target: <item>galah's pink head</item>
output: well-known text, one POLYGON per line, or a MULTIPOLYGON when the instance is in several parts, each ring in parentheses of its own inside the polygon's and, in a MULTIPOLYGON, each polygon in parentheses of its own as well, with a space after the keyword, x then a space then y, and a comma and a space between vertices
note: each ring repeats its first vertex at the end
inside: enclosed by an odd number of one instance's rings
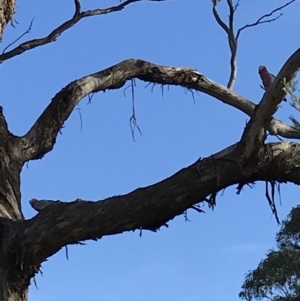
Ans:
POLYGON ((261 73, 267 72, 267 68, 264 66, 259 66, 259 73, 258 71, 259 75, 261 73))

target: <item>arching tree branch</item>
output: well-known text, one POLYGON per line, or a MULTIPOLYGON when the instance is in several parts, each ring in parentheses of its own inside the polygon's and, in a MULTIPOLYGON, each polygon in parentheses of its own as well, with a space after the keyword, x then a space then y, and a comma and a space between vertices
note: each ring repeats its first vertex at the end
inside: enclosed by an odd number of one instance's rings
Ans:
MULTIPOLYGON (((11 50, 0 55, 0 63, 3 63, 5 61, 23 53, 27 51, 50 43, 56 41, 57 37, 80 21, 82 19, 88 17, 107 14, 119 11, 123 9, 131 3, 143 1, 144 0, 128 0, 123 2, 118 5, 103 9, 98 9, 83 11, 81 11, 81 6, 79 0, 74 0, 75 8, 75 12, 72 18, 62 24, 56 28, 50 33, 45 37, 37 39, 30 40, 23 43, 19 45, 15 48, 11 50)), ((147 0, 149 1, 158 2, 165 1, 167 0, 147 0)))
MULTIPOLYGON (((167 85, 177 85, 202 92, 238 109, 245 113, 251 117, 255 108, 255 104, 236 93, 210 80, 203 75, 196 71, 191 69, 170 67, 157 65, 146 61, 129 59, 102 71, 86 76, 69 84, 58 93, 33 126, 25 136, 19 138, 19 147, 23 162, 33 159, 37 159, 42 157, 53 148, 56 138, 64 123, 68 118, 79 101, 89 94, 110 89, 116 89, 122 87, 126 81, 135 78, 149 82, 167 85)), ((271 134, 276 134, 288 138, 300 138, 300 133, 296 130, 280 121, 273 119, 270 124, 269 128, 271 134)), ((276 90, 280 95, 284 92, 276 90)))

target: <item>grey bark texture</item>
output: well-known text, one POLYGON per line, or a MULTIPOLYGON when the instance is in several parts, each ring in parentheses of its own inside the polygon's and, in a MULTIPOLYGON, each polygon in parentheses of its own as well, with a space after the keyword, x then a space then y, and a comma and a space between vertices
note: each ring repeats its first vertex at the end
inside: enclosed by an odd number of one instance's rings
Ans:
MULTIPOLYGON (((197 71, 187 68, 163 66, 141 60, 131 59, 123 61, 106 69, 83 77, 68 84, 55 95, 43 112, 24 136, 19 137, 10 132, 1 106, 0 110, 0 301, 27 301, 29 285, 43 262, 62 248, 70 244, 76 244, 89 239, 97 240, 106 235, 112 235, 129 231, 155 231, 190 208, 202 212, 200 205, 205 203, 212 207, 216 205, 217 192, 236 184, 239 192, 244 185, 258 181, 268 181, 272 183, 289 182, 300 185, 300 144, 293 142, 266 143, 267 130, 271 135, 277 135, 282 137, 300 139, 300 133, 294 128, 272 117, 284 96, 282 79, 292 80, 300 67, 300 48, 285 63, 273 84, 266 92, 258 105, 231 90, 212 81, 197 71), (199 160, 160 182, 150 186, 137 189, 126 195, 111 197, 107 199, 94 201, 78 199, 68 203, 50 200, 32 200, 31 204, 38 209, 37 215, 28 221, 24 219, 21 206, 20 174, 26 161, 40 159, 54 148, 58 133, 78 103, 89 94, 123 87, 126 82, 134 79, 164 85, 175 85, 207 94, 244 113, 250 117, 242 136, 238 142, 213 155, 199 160)), ((51 33, 47 38, 30 41, 1 56, 1 62, 32 48, 51 42, 51 33)), ((0 36, 14 13, 15 1, 0 1, 0 36)), ((73 18, 61 26, 64 31, 86 16, 80 9, 79 1, 75 0, 76 10, 73 18)), ((115 7, 113 11, 122 10, 126 4, 138 1, 132 0, 115 7)), ((100 12, 107 14, 107 9, 100 12)))

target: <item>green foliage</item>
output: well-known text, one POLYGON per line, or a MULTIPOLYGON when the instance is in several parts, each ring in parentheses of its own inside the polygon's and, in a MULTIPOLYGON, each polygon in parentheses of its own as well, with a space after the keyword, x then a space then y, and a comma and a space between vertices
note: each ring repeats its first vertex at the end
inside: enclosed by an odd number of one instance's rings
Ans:
POLYGON ((298 206, 293 208, 287 217, 287 219, 282 222, 282 226, 276 237, 276 241, 279 248, 279 249, 290 248, 295 249, 299 249, 300 251, 300 206, 298 206))
MULTIPOLYGON (((297 80, 293 79, 290 81, 288 83, 284 77, 283 82, 284 86, 283 90, 284 90, 286 94, 290 96, 291 102, 290 101, 291 106, 295 108, 298 111, 300 111, 300 96, 297 96, 297 92, 300 92, 300 90, 296 87, 298 87, 298 83, 297 80)), ((292 122, 295 129, 300 131, 300 123, 292 114, 289 118, 292 122)))
POLYGON ((300 206, 293 208, 285 221, 283 221, 282 226, 276 237, 278 250, 270 250, 266 256, 266 258, 261 261, 256 269, 247 273, 239 297, 248 301, 265 299, 275 301, 293 301, 300 300, 300 206))

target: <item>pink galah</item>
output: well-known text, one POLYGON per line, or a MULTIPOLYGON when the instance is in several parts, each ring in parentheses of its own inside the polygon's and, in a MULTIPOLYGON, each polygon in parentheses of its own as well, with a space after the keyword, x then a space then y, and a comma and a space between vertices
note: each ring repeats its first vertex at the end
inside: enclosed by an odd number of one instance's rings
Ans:
POLYGON ((54 201, 48 200, 50 201, 44 200, 45 201, 40 201, 36 199, 31 199, 29 202, 33 209, 34 209, 38 212, 39 212, 45 208, 58 202, 59 201, 54 201))
MULTIPOLYGON (((267 68, 264 66, 259 66, 259 72, 258 72, 261 78, 263 85, 263 86, 266 90, 269 86, 271 86, 274 81, 276 77, 276 76, 268 72, 267 68)), ((285 98, 282 100, 287 101, 287 99, 285 98)))

